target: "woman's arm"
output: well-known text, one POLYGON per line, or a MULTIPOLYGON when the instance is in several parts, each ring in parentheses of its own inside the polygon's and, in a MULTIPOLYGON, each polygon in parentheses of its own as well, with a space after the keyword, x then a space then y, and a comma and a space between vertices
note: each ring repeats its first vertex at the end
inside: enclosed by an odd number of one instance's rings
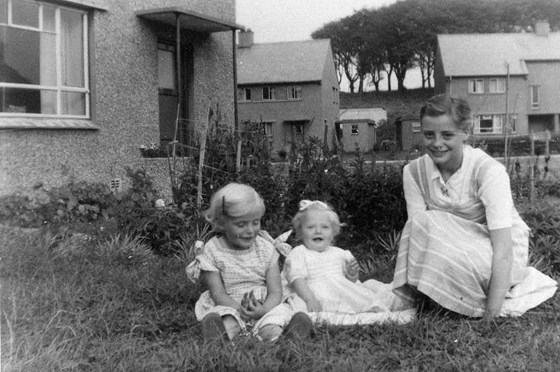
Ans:
POLYGON ((216 305, 228 306, 236 309, 240 309, 240 304, 228 295, 223 284, 220 274, 216 271, 201 271, 201 277, 203 281, 207 287, 213 300, 216 305))
POLYGON ((425 211, 427 207, 424 197, 419 187, 416 183, 410 171, 410 167, 406 166, 403 171, 403 189, 406 202, 407 206, 407 211, 408 219, 410 219, 415 213, 425 211))
POLYGON ((513 258, 511 232, 511 228, 500 228, 502 229, 490 230, 490 236, 493 252, 491 268, 491 276, 487 296, 487 303, 484 318, 489 320, 499 315, 500 310, 504 302, 506 293, 511 286, 511 274, 513 258))
POLYGON ((304 278, 297 278, 292 283, 297 294, 305 301, 307 306, 307 310, 311 312, 320 312, 322 309, 320 302, 316 298, 313 293, 309 288, 304 278))

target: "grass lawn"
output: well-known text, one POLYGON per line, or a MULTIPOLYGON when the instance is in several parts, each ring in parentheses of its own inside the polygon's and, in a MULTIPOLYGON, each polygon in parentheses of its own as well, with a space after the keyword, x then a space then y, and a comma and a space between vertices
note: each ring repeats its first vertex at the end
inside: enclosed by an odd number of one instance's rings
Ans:
POLYGON ((233 343, 203 343, 199 325, 194 316, 193 308, 201 289, 187 281, 184 269, 189 257, 156 257, 139 241, 125 236, 115 237, 101 242, 75 237, 55 240, 42 233, 0 227, 1 333, 1 355, 2 371, 258 371, 347 371, 516 370, 553 371, 560 365, 560 295, 556 294, 553 298, 520 318, 498 320, 492 324, 448 314, 424 313, 413 323, 401 326, 385 325, 362 327, 317 327, 312 338, 304 342, 282 339, 275 344, 262 343, 250 338, 239 338, 233 343))

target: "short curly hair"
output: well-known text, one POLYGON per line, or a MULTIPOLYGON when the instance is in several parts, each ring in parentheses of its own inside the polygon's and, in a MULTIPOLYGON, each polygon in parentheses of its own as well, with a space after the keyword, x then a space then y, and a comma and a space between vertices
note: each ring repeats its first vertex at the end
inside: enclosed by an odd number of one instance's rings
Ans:
POLYGON ((462 130, 468 130, 471 125, 471 110, 467 101, 461 98, 457 98, 451 97, 445 94, 440 94, 432 97, 423 105, 420 111, 420 118, 421 122, 425 116, 436 117, 444 115, 448 115, 454 122, 457 127, 462 130))

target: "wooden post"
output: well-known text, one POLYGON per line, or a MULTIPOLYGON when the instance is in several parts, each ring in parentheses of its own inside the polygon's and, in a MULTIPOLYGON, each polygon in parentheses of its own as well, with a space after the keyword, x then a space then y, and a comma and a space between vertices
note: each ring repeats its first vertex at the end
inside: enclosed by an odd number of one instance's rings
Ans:
POLYGON ((530 176, 529 195, 529 199, 531 202, 534 198, 534 168, 535 164, 534 160, 535 156, 535 138, 534 131, 532 131, 530 135, 530 176))
POLYGON ((241 158, 242 142, 240 139, 237 144, 236 161, 236 173, 239 174, 241 170, 241 158))
POLYGON ((547 129, 545 132, 546 133, 545 142, 545 156, 548 157, 550 156, 550 146, 551 134, 550 130, 547 129))
POLYGON ((213 116, 211 106, 209 109, 209 115, 208 120, 203 126, 201 131, 200 148, 199 165, 198 174, 197 197, 197 206, 201 209, 202 203, 202 185, 204 161, 206 149, 206 141, 207 137, 208 127, 213 116))

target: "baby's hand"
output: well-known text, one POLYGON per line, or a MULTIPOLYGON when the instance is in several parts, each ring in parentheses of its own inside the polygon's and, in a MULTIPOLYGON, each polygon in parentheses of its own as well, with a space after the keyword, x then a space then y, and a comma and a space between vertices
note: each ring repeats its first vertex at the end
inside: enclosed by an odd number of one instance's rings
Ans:
POLYGON ((345 275, 350 281, 355 282, 358 280, 360 267, 358 262, 357 261, 353 256, 352 258, 345 261, 345 275))

